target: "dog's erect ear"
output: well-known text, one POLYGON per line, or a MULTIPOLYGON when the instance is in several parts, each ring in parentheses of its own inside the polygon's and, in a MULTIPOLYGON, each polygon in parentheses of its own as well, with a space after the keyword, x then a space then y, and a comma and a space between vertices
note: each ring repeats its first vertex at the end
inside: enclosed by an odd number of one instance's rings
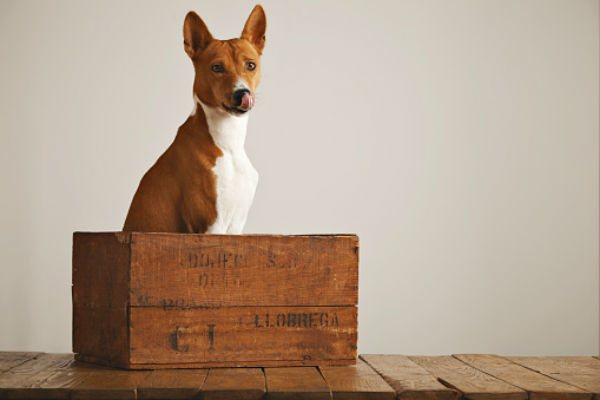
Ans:
POLYGON ((266 22, 266 16, 261 5, 256 5, 252 11, 246 22, 240 38, 247 40, 255 46, 259 54, 261 54, 265 44, 266 22))
POLYGON ((205 48, 213 38, 205 23, 202 20, 195 12, 191 11, 185 17, 183 32, 184 36, 184 47, 186 52, 190 58, 193 58, 195 54, 205 48))

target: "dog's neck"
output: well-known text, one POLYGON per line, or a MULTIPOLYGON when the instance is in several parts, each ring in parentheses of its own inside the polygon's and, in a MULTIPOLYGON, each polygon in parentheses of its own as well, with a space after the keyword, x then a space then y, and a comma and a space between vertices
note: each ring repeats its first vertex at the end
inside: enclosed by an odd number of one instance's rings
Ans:
POLYGON ((204 114, 209 132, 214 142, 222 151, 226 151, 231 153, 235 153, 239 151, 244 151, 244 147, 247 131, 248 115, 234 116, 218 107, 211 107, 201 102, 198 97, 194 93, 194 109, 191 116, 193 117, 198 114, 198 104, 204 114))

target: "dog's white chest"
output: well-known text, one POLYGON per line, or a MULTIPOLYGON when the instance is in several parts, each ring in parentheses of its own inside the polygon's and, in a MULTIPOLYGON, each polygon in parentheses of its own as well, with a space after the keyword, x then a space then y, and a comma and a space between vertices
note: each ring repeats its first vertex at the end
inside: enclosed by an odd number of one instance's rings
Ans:
POLYGON ((209 131, 215 143, 224 154, 216 159, 216 163, 212 170, 216 177, 217 211, 217 220, 208 228, 206 233, 227 234, 241 234, 243 230, 254 196, 258 180, 258 174, 245 153, 244 146, 247 124, 247 116, 232 116, 222 110, 208 107, 200 102, 206 115, 209 131))
POLYGON ((247 218, 248 212, 253 201, 258 180, 258 173, 251 164, 244 151, 237 153, 224 152, 223 156, 218 158, 213 171, 216 177, 217 205, 217 220, 209 229, 209 233, 218 233, 241 234, 247 218))

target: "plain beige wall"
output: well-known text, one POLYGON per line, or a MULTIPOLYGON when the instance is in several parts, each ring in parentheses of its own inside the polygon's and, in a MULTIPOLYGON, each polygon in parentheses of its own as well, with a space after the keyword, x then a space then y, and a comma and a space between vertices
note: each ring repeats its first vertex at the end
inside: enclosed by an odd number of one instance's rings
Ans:
MULTIPOLYGON (((268 19, 267 47, 263 59, 263 79, 250 120, 246 152, 262 176, 246 232, 275 233, 356 232, 361 236, 359 351, 419 354, 486 352, 505 354, 597 354, 599 333, 599 35, 598 0, 280 1, 263 1, 268 19)), ((173 139, 177 128, 191 112, 193 68, 183 50, 181 29, 185 13, 192 8, 200 14, 218 39, 238 35, 254 3, 246 1, 1 1, 0 6, 0 138, 1 158, 0 349, 69 351, 71 338, 71 232, 77 230, 119 230, 140 177, 173 139)))

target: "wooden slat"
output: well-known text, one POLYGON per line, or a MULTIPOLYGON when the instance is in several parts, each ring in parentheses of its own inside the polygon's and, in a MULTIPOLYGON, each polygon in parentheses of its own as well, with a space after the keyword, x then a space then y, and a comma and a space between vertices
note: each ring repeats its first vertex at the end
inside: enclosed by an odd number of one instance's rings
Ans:
POLYGON ((406 357, 401 355, 361 355, 361 358, 366 362, 385 379, 388 384, 397 392, 397 399, 432 400, 453 400, 458 398, 458 392, 443 385, 434 378, 429 372, 406 357))
POLYGON ((37 399, 55 398, 64 399, 68 398, 68 391, 59 391, 55 393, 48 393, 44 390, 40 389, 40 385, 54 374, 57 370, 66 366, 73 360, 73 354, 42 354, 0 375, 0 398, 22 398, 37 399))
POLYGON ((36 398, 45 399, 50 398, 73 399, 136 399, 136 387, 152 372, 148 371, 125 371, 74 361, 70 362, 54 370, 53 374, 36 388, 27 392, 27 398, 36 398), (29 396, 31 394, 36 396, 29 396))
POLYGON ((166 370, 154 370, 138 384, 137 399, 190 399, 197 398, 208 373, 208 369, 172 369, 166 370))
POLYGON ((366 364, 363 360, 359 359, 355 366, 319 367, 322 374, 329 386, 334 400, 392 400, 396 398, 396 393, 385 381, 380 375, 366 364))
POLYGON ((433 357, 415 356, 411 356, 408 358, 418 364, 429 372, 439 380, 448 386, 455 388, 463 393, 463 397, 470 400, 524 400, 528 398, 528 394, 523 390, 491 376, 476 369, 450 356, 437 356, 433 357))
POLYGON ((100 369, 109 369, 106 367, 102 367, 90 364, 81 363, 71 359, 69 362, 56 368, 52 375, 42 383, 39 386, 36 390, 39 394, 39 398, 63 398, 67 399, 71 397, 72 387, 76 386, 77 382, 81 380, 86 376, 94 373, 100 369))
POLYGON ((55 368, 53 374, 39 386, 37 390, 33 392, 39 398, 98 399, 135 399, 138 385, 151 374, 151 371, 124 371, 76 361, 71 361, 59 368, 55 368))
POLYGON ((0 352, 0 373, 5 372, 38 356, 42 354, 41 352, 0 352))
POLYGON ((326 400, 331 399, 329 386, 315 367, 283 367, 279 368, 265 368, 264 372, 266 381, 267 393, 267 399, 326 400))
MULTIPOLYGON (((216 368, 237 368, 241 367, 248 368, 257 368, 289 366, 313 366, 320 365, 337 366, 350 365, 356 362, 356 360, 350 359, 321 360, 315 361, 307 358, 306 360, 289 360, 245 361, 241 362, 235 361, 211 362, 212 361, 204 362, 167 363, 169 364, 159 363, 130 364, 123 368, 131 370, 175 369, 193 369, 216 368)), ((98 363, 104 366, 103 362, 77 354, 75 356, 77 360, 84 362, 98 363)))
POLYGON ((144 233, 133 232, 131 242, 131 273, 130 302, 132 306, 156 306, 203 307, 253 305, 274 306, 303 305, 307 306, 356 305, 358 300, 358 237, 354 235, 323 235, 301 236, 266 235, 227 235, 144 233))
POLYGON ((253 400, 262 399, 265 393, 265 377, 262 369, 258 368, 217 368, 210 370, 202 389, 202 399, 209 400, 227 400, 231 399, 238 400, 253 400))
POLYGON ((512 361, 536 371, 594 394, 596 400, 600 400, 600 360, 592 357, 506 357, 512 361))
POLYGON ((109 369, 102 369, 98 368, 88 374, 83 374, 71 384, 71 399, 87 399, 109 400, 114 399, 136 399, 137 387, 142 382, 151 374, 151 371, 129 371, 109 369))
POLYGON ((494 376, 516 386, 528 391, 530 400, 536 400, 540 399, 549 400, 565 399, 572 400, 584 400, 592 398, 592 394, 575 387, 540 374, 533 371, 504 358, 495 355, 469 354, 461 354, 454 357, 486 373, 494 376))
POLYGON ((169 309, 136 307, 130 309, 131 328, 130 339, 132 364, 162 364, 206 362, 206 367, 251 366, 246 363, 269 361, 290 361, 311 363, 317 365, 328 360, 354 360, 356 356, 357 310, 355 306, 338 307, 236 307, 212 309, 169 309))

